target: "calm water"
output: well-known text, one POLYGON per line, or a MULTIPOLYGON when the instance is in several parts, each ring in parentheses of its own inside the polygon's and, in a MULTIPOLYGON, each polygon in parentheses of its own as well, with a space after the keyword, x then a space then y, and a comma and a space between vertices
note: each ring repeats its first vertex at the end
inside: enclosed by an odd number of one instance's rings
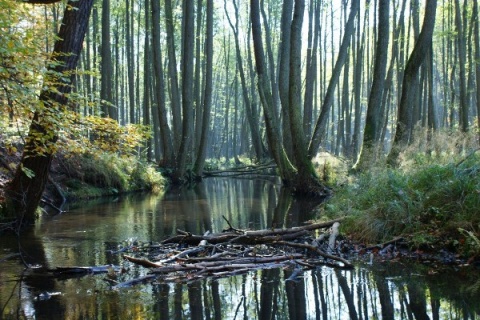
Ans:
POLYGON ((263 228, 298 225, 307 220, 316 218, 311 204, 295 201, 275 182, 260 180, 209 179, 194 188, 170 191, 161 195, 135 195, 123 198, 94 201, 71 207, 68 213, 50 217, 42 217, 31 234, 22 234, 20 243, 15 237, 2 237, 0 244, 0 314, 3 319, 275 319, 480 319, 480 272, 465 268, 436 273, 427 267, 408 266, 403 263, 384 262, 371 265, 360 263, 353 271, 337 270, 325 267, 305 272, 298 282, 286 281, 292 271, 280 269, 263 270, 224 279, 199 281, 191 284, 158 283, 138 285, 128 289, 112 290, 103 274, 64 279, 57 279, 24 269, 19 257, 9 257, 20 249, 26 262, 53 268, 59 266, 86 266, 112 264, 125 266, 128 270, 126 277, 131 278, 147 274, 147 270, 122 261, 119 254, 111 254, 108 250, 127 239, 160 241, 180 229, 202 234, 207 230, 217 232, 227 227, 222 217, 226 216, 234 226, 240 228, 263 228))

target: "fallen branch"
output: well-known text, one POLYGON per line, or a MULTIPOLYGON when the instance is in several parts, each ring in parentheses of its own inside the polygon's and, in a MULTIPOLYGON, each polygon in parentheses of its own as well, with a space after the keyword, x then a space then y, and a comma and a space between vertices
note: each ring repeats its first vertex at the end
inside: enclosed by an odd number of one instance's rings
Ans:
POLYGON ((327 259, 338 261, 343 263, 345 267, 353 268, 353 264, 352 264, 347 260, 337 256, 330 254, 324 252, 317 247, 308 244, 291 242, 283 241, 278 241, 277 244, 285 245, 293 247, 301 248, 306 249, 315 253, 327 259))
POLYGON ((140 284, 152 281, 156 278, 156 276, 152 274, 150 274, 145 276, 144 276, 119 283, 113 286, 112 289, 116 290, 117 289, 124 288, 128 288, 138 284, 140 284))
POLYGON ((203 235, 195 235, 185 231, 177 230, 180 234, 162 241, 162 244, 173 243, 181 243, 195 245, 204 240, 212 244, 225 243, 248 244, 248 245, 272 242, 280 240, 287 240, 292 239, 292 236, 283 237, 283 235, 294 235, 295 238, 305 234, 306 231, 312 231, 318 229, 331 227, 334 223, 342 221, 344 219, 342 218, 337 219, 326 222, 309 224, 304 226, 288 228, 284 228, 268 229, 252 231, 245 231, 239 235, 239 229, 234 229, 235 232, 230 231, 222 233, 203 235))
POLYGON ((225 217, 228 227, 227 232, 198 235, 184 230, 177 230, 177 235, 163 241, 157 245, 151 244, 140 251, 136 250, 132 247, 127 247, 126 251, 131 253, 122 253, 123 259, 135 264, 149 269, 149 275, 123 282, 117 283, 117 278, 112 266, 88 267, 57 268, 57 271, 74 273, 103 272, 108 272, 107 279, 114 289, 128 287, 133 285, 152 281, 163 282, 182 282, 186 283, 209 278, 214 279, 241 274, 255 270, 287 267, 295 270, 293 276, 287 280, 296 281, 303 270, 311 269, 321 265, 331 266, 335 268, 353 268, 352 264, 344 258, 334 254, 331 248, 336 241, 340 219, 319 223, 314 223, 298 227, 257 230, 241 230, 234 227, 225 217), (322 236, 315 237, 312 231, 331 227, 330 241, 326 231, 322 236))

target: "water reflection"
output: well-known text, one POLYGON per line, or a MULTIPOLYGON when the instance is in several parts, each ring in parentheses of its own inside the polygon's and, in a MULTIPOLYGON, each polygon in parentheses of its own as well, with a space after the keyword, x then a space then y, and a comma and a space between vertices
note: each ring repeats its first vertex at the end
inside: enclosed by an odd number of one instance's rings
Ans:
MULTIPOLYGON (((187 284, 173 283, 152 283, 127 289, 112 290, 102 275, 57 279, 29 271, 23 272, 22 264, 16 258, 0 262, 0 312, 5 319, 230 319, 478 319, 480 315, 478 291, 470 290, 479 277, 466 269, 444 274, 430 275, 424 270, 419 271, 409 266, 391 263, 367 268, 360 265, 351 271, 336 270, 325 267, 305 272, 298 277, 289 277, 297 270, 287 269, 261 270, 244 275, 216 280, 201 281, 187 284)), ((200 234, 208 230, 218 232, 227 226, 223 216, 238 228, 265 228, 297 225, 312 218, 311 203, 294 200, 277 182, 223 179, 210 179, 194 187, 172 190, 161 196, 135 195, 124 198, 85 203, 60 216, 42 218, 32 233, 21 235, 20 245, 27 263, 39 263, 47 267, 109 264, 124 265, 129 270, 124 279, 147 274, 147 270, 123 262, 118 254, 111 254, 108 250, 127 239, 160 241, 180 229, 200 234)), ((0 246, 0 260, 6 255, 17 252, 19 245, 15 237, 3 237, 0 246)))

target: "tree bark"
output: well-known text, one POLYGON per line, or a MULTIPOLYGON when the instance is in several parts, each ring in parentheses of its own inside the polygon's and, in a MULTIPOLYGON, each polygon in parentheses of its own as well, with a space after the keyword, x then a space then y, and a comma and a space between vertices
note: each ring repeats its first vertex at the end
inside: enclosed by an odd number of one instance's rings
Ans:
POLYGON ((258 120, 255 115, 248 93, 247 82, 246 84, 245 74, 240 47, 238 32, 238 19, 239 21, 238 8, 236 2, 236 0, 234 0, 233 3, 235 10, 235 26, 232 22, 225 6, 225 12, 230 26, 234 34, 235 46, 237 62, 238 73, 239 73, 243 97, 247 120, 250 127, 252 142, 255 153, 257 160, 263 159, 265 152, 260 136, 258 120))
POLYGON ((152 34, 155 78, 155 94, 158 111, 160 130, 163 152, 163 159, 162 164, 173 168, 174 162, 174 150, 170 128, 168 123, 166 106, 165 105, 165 93, 163 65, 161 50, 160 37, 160 10, 158 0, 151 0, 152 10, 152 34))
POLYGON ((185 1, 183 5, 183 20, 184 26, 182 52, 182 129, 182 133, 180 147, 177 158, 177 162, 174 175, 175 183, 183 180, 186 172, 187 160, 192 140, 193 114, 193 82, 194 40, 194 6, 193 1, 185 1))
POLYGON ((474 0, 473 9, 474 33, 475 60, 476 88, 476 100, 477 122, 477 127, 479 138, 480 136, 480 34, 479 19, 478 0, 474 0))
POLYGON ((338 82, 341 70, 348 56, 348 48, 350 44, 351 37, 355 29, 354 20, 357 13, 360 7, 360 1, 352 1, 351 4, 349 17, 345 27, 345 31, 339 51, 338 55, 327 90, 321 109, 321 113, 316 123, 315 128, 310 141, 308 152, 310 157, 312 157, 317 153, 325 133, 327 121, 333 101, 336 86, 338 82))
POLYGON ((388 53, 389 37, 389 12, 390 0, 380 0, 378 14, 378 33, 375 54, 375 62, 374 66, 372 87, 370 92, 367 110, 366 121, 364 130, 363 147, 360 154, 359 160, 356 167, 361 168, 367 164, 371 164, 371 160, 375 160, 381 143, 380 139, 383 125, 382 112, 382 99, 384 90, 386 71, 388 53))
POLYGON ((288 159, 282 144, 280 136, 280 132, 274 106, 267 73, 265 65, 265 61, 260 21, 259 0, 251 0, 251 18, 255 57, 257 75, 258 79, 258 89, 264 112, 264 116, 266 124, 267 136, 269 147, 273 157, 279 168, 281 178, 285 181, 290 181, 295 173, 295 170, 288 159))
POLYGON ((205 86, 203 98, 203 113, 200 138, 196 161, 194 167, 194 173, 198 176, 202 175, 206 157, 206 150, 210 125, 210 113, 212 102, 213 78, 213 10, 214 12, 213 4, 213 0, 207 0, 206 15, 206 28, 205 51, 205 57, 206 61, 205 70, 206 75, 205 78, 205 86))
POLYGON ((102 5, 102 12, 101 53, 101 89, 100 96, 103 116, 112 118, 113 119, 117 119, 116 114, 116 110, 113 105, 112 90, 112 77, 113 73, 111 51, 110 24, 110 0, 103 0, 102 5))
POLYGON ((293 184, 295 191, 301 194, 307 194, 313 191, 317 188, 321 188, 319 180, 316 174, 309 156, 303 128, 303 124, 301 112, 302 108, 301 95, 301 88, 302 84, 301 77, 301 47, 302 41, 301 37, 305 4, 305 0, 295 0, 293 19, 291 24, 290 63, 289 101, 288 110, 290 121, 290 133, 292 137, 294 160, 297 170, 296 180, 293 184))
POLYGON ((408 144, 410 138, 407 129, 412 120, 412 112, 413 101, 418 84, 418 75, 420 67, 424 61, 432 42, 433 29, 435 24, 435 16, 437 4, 437 0, 427 0, 426 5, 426 12, 423 23, 422 30, 415 45, 406 65, 403 78, 402 90, 402 94, 398 110, 397 124, 396 129, 395 136, 392 148, 388 157, 388 163, 395 165, 400 152, 404 145, 408 144))
POLYGON ((68 95, 71 91, 74 77, 74 71, 77 65, 83 42, 87 29, 90 12, 93 4, 93 0, 72 1, 68 2, 54 49, 47 67, 49 72, 39 99, 44 108, 35 112, 27 136, 21 161, 12 180, 9 184, 6 191, 9 198, 8 211, 15 214, 19 226, 32 223, 35 218, 35 212, 44 190, 58 135, 59 128, 55 127, 53 115, 57 116, 68 107, 68 95), (66 75, 57 79, 50 78, 60 74, 66 75), (53 79, 57 83, 55 86, 51 83, 53 79))
POLYGON ((165 0, 165 18, 167 39, 168 65, 168 73, 170 85, 171 95, 172 124, 173 132, 173 142, 175 155, 177 154, 180 143, 180 139, 182 130, 181 115, 181 99, 178 85, 177 70, 177 63, 175 42, 174 25, 171 0, 165 0))
POLYGON ((455 22, 457 34, 456 33, 458 59, 459 75, 459 87, 460 91, 459 95, 460 103, 459 109, 460 117, 460 127, 463 132, 468 132, 468 108, 469 110, 467 87, 467 79, 465 67, 466 63, 466 48, 464 27, 462 21, 462 17, 459 0, 455 0, 455 22))
MULTIPOLYGON (((289 97, 289 81, 290 47, 291 27, 291 23, 293 8, 293 0, 284 0, 282 8, 281 27, 281 41, 279 46, 278 87, 281 106, 281 112, 283 120, 282 123, 282 128, 284 132, 289 132, 290 128, 290 123, 288 111, 289 97)), ((283 134, 283 144, 288 156, 292 156, 293 151, 291 135, 287 134, 283 134)))
POLYGON ((126 37, 125 41, 126 45, 127 67, 127 79, 128 87, 129 119, 129 123, 136 123, 135 110, 135 91, 134 60, 134 51, 133 28, 133 0, 126 0, 126 37))

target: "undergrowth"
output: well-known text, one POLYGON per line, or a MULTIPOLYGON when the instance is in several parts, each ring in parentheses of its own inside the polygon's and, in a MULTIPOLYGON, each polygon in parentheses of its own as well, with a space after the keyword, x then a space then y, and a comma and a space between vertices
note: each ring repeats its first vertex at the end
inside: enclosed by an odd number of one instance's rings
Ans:
POLYGON ((347 216, 346 221, 343 225, 343 231, 358 240, 369 243, 381 243, 400 236, 408 239, 413 247, 433 247, 437 245, 469 255, 478 255, 480 252, 479 243, 471 240, 480 238, 480 153, 474 139, 466 135, 449 135, 443 132, 431 138, 431 143, 421 143, 419 136, 410 147, 401 155, 402 165, 398 168, 390 168, 384 165, 373 166, 367 171, 349 178, 354 181, 337 188, 335 196, 324 205, 325 213, 331 216, 347 216))
POLYGON ((68 176, 64 181, 66 196, 71 199, 88 198, 104 195, 109 195, 140 190, 144 190, 157 191, 163 188, 166 182, 162 175, 152 166, 132 156, 126 157, 121 157, 116 154, 105 153, 100 155, 95 155, 87 153, 70 156, 62 157, 58 168, 68 176))

